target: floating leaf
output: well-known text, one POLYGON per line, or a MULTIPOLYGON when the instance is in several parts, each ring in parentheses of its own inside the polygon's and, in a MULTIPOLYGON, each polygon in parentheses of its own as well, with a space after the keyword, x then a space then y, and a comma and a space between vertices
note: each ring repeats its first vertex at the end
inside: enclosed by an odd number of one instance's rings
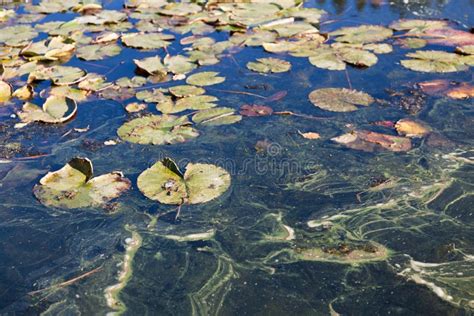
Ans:
POLYGON ((280 73, 285 72, 290 70, 291 64, 287 61, 275 58, 260 58, 255 62, 247 62, 247 68, 253 71, 263 73, 280 73))
POLYGON ((337 36, 335 40, 339 42, 356 43, 370 43, 379 42, 391 37, 393 33, 392 30, 382 26, 370 25, 363 25, 355 27, 344 27, 330 33, 328 34, 331 36, 337 36))
POLYGON ((440 29, 431 29, 424 32, 422 36, 428 43, 432 44, 449 46, 453 46, 474 45, 474 34, 465 31, 453 29, 448 27, 440 29))
POLYGON ((12 94, 12 87, 6 82, 2 80, 0 80, 0 103, 2 103, 6 102, 11 98, 12 94))
POLYGON ((18 25, 16 26, 11 26, 0 29, 0 43, 4 44, 8 46, 19 47, 27 45, 29 41, 36 37, 38 34, 31 26, 27 25, 18 25))
POLYGON ((146 104, 142 103, 132 102, 134 103, 127 104, 125 108, 128 113, 133 113, 138 112, 143 110, 147 108, 146 104))
POLYGON ((81 69, 76 67, 64 66, 53 66, 48 68, 44 67, 38 67, 33 71, 30 74, 28 78, 28 82, 32 82, 38 80, 52 80, 54 84, 59 85, 70 85, 79 82, 85 78, 86 73, 81 69))
POLYGON ((337 137, 332 138, 333 141, 344 145, 350 148, 370 152, 378 150, 387 150, 395 152, 402 152, 407 151, 411 149, 411 142, 409 138, 401 137, 378 133, 370 131, 355 131, 353 132, 347 133, 337 137))
POLYGON ((189 58, 181 55, 177 55, 175 56, 166 56, 164 59, 164 65, 166 66, 167 70, 175 74, 186 74, 190 72, 196 68, 197 66, 196 64, 192 62, 189 58))
POLYGON ((217 84, 221 83, 225 81, 225 77, 222 77, 218 76, 219 72, 201 72, 192 75, 187 78, 186 83, 193 85, 200 86, 208 86, 217 84))
POLYGON ((77 105, 75 101, 69 98, 54 96, 49 96, 46 100, 42 108, 34 104, 28 102, 24 104, 21 111, 17 113, 22 122, 26 124, 33 122, 58 123, 63 123, 73 118, 77 111, 77 105))
POLYGON ((336 112, 348 112, 357 110, 359 108, 356 106, 368 106, 375 101, 371 96, 363 92, 341 88, 325 88, 323 89, 318 89, 311 92, 309 96, 310 101, 316 106, 325 110, 336 112))
POLYGON ((153 56, 155 57, 150 57, 139 60, 134 58, 134 62, 137 67, 143 70, 147 73, 151 75, 157 75, 157 74, 162 76, 166 75, 167 71, 165 66, 163 64, 160 57, 158 56, 153 56))
POLYGON ((100 75, 93 73, 89 73, 84 80, 80 81, 78 85, 79 88, 86 91, 99 91, 104 89, 112 85, 111 83, 106 82, 104 77, 100 75))
POLYGON ((229 173, 222 168, 211 164, 189 163, 186 167, 185 173, 181 174, 175 163, 170 158, 166 158, 162 161, 159 161, 139 175, 137 182, 138 187, 143 194, 150 199, 158 201, 164 204, 196 204, 208 202, 220 196, 229 188, 231 180, 229 173))
POLYGON ((169 115, 151 115, 134 119, 122 125, 117 132, 119 137, 124 140, 132 143, 160 145, 165 144, 172 144, 184 142, 189 139, 196 138, 199 134, 191 125, 191 124, 185 115, 180 117, 169 115))
POLYGON ((235 115, 234 109, 225 107, 217 107, 219 108, 214 108, 202 110, 193 115, 192 120, 196 123, 203 125, 213 126, 222 125, 226 125, 235 123, 241 120, 243 118, 239 115, 235 115))
POLYGON ((134 88, 144 86, 142 85, 146 84, 147 80, 145 77, 139 76, 134 76, 131 78, 125 77, 119 78, 116 82, 117 85, 121 87, 134 88))
POLYGON ((377 56, 370 52, 362 49, 346 48, 342 48, 337 50, 337 52, 341 59, 347 63, 356 66, 369 67, 377 63, 378 59, 377 56))
POLYGON ((58 36, 51 39, 44 40, 35 43, 31 43, 21 51, 21 55, 29 60, 37 60, 54 61, 59 59, 63 60, 67 59, 71 57, 76 47, 75 44, 67 43, 66 39, 60 36, 58 36))
POLYGON ((307 139, 316 140, 314 139, 319 139, 321 137, 319 133, 313 132, 300 132, 298 129, 298 134, 300 134, 303 138, 307 139))
POLYGON ((86 60, 101 60, 107 57, 112 57, 118 55, 121 51, 121 47, 116 44, 103 45, 97 44, 89 45, 80 47, 77 51, 77 57, 86 60))
POLYGON ((173 35, 158 33, 127 33, 122 35, 122 42, 127 46, 135 48, 148 49, 157 49, 166 47, 171 43, 168 41, 175 40, 173 35))
POLYGON ((406 56, 414 59, 401 60, 401 64, 405 67, 412 70, 416 71, 425 72, 437 72, 441 73, 463 71, 469 68, 465 63, 461 56, 457 54, 440 51, 429 50, 427 51, 416 51, 416 52, 407 54, 406 56))
MULTIPOLYGON (((33 97, 34 93, 33 87, 29 85, 22 86, 24 87, 19 88, 13 92, 12 96, 17 98, 21 100, 27 100, 33 97)), ((0 82, 0 91, 4 89, 6 88, 4 87, 2 88, 3 85, 0 82)), ((4 91, 3 93, 0 93, 4 96, 6 95, 4 91)))
POLYGON ((244 116, 251 116, 249 117, 258 116, 267 116, 272 114, 273 113, 273 109, 271 107, 263 105, 251 105, 247 104, 240 107, 240 114, 244 116))
POLYGON ((130 188, 131 182, 119 172, 114 172, 102 175, 97 177, 93 177, 93 169, 91 161, 86 158, 74 158, 62 168, 54 172, 50 172, 40 179, 40 184, 35 185, 33 192, 37 199, 43 204, 50 207, 66 208, 67 209, 91 207, 98 207, 121 195, 122 193, 130 188))
POLYGON ((219 100, 215 96, 202 95, 198 95, 196 96, 192 96, 179 99, 173 104, 172 102, 160 102, 157 106, 158 110, 164 113, 176 113, 181 112, 187 110, 199 110, 211 108, 217 106, 214 102, 219 100))
POLYGON ((437 29, 445 27, 448 25, 448 21, 438 20, 432 20, 410 19, 402 19, 397 21, 390 24, 390 28, 399 31, 405 30, 409 33, 414 35, 419 34, 431 29, 437 29))
POLYGON ((294 255, 297 259, 307 261, 312 261, 331 262, 341 264, 360 264, 369 262, 386 260, 389 255, 389 250, 382 245, 374 242, 371 242, 364 245, 354 247, 340 246, 333 248, 328 247, 322 248, 304 248, 294 251, 294 255))
POLYGON ((470 55, 474 55, 474 45, 462 45, 464 46, 456 47, 456 52, 461 54, 470 55))
POLYGON ((430 129, 423 123, 419 122, 412 119, 402 119, 398 121, 397 121, 395 125, 395 129, 397 130, 398 134, 404 136, 414 138, 419 137, 423 137, 430 133, 430 129))
POLYGON ((205 91, 203 88, 190 85, 180 85, 178 86, 174 86, 169 88, 169 92, 176 97, 180 98, 185 97, 196 96, 201 95, 205 93, 205 91))

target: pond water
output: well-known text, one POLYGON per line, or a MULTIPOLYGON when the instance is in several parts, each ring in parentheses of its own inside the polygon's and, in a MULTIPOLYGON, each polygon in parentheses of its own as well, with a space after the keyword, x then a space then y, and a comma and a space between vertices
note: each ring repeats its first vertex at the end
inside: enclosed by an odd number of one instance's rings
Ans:
POLYGON ((51 1, 3 4, 0 40, 3 69, 0 110, 0 314, 91 315, 99 314, 150 315, 375 315, 471 315, 474 311, 473 121, 472 50, 473 0, 399 0, 309 1, 299 4, 286 0, 249 5, 208 3, 167 5, 162 1, 117 1, 51 1), (218 100, 200 98, 201 89, 173 90, 199 72, 217 72, 222 79, 189 80, 218 100), (181 175, 167 159, 164 177, 154 173, 151 180, 140 174, 169 156, 185 174, 181 175), (158 120, 121 134, 120 127, 141 117, 158 120), (450 52, 437 59, 405 56, 418 50, 450 52), (95 177, 116 171, 114 180, 91 178, 89 161, 73 157, 89 158, 95 177), (146 39, 146 34, 126 35, 140 31, 175 36, 146 39), (145 105, 134 113, 124 107, 135 102, 145 105), (169 125, 159 120, 170 115, 182 117, 169 125), (381 29, 343 29, 371 24, 381 29), (180 111, 176 108, 184 95, 191 95, 180 111), (24 107, 25 101, 41 106, 32 110, 24 107), (72 66, 83 70, 58 67, 53 75, 49 67, 72 66), (111 40, 98 43, 106 30, 111 40), (92 82, 93 72, 106 78, 92 82), (198 163, 209 165, 191 174, 198 163), (214 113, 202 108, 228 108, 214 113), (109 49, 102 57, 98 47, 109 49), (40 107, 48 100, 49 111, 40 107), (137 76, 132 83, 125 80, 137 76))

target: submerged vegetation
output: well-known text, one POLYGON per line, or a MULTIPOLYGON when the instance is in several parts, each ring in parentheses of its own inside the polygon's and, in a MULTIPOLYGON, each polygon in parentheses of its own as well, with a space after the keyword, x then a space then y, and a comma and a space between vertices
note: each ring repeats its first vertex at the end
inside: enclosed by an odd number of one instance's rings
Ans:
POLYGON ((306 314, 318 312, 326 314, 412 312, 442 314, 471 312, 474 308, 474 251, 472 203, 472 99, 474 95, 471 68, 474 64, 474 34, 461 23, 437 17, 409 18, 352 23, 301 1, 286 0, 221 3, 217 1, 170 2, 163 0, 128 0, 124 3, 72 0, 43 0, 0 10, 0 141, 0 212, 3 234, 0 286, 11 289, 0 295, 0 313, 89 314, 233 314, 237 313, 306 314), (359 301, 370 301, 363 311, 359 301))

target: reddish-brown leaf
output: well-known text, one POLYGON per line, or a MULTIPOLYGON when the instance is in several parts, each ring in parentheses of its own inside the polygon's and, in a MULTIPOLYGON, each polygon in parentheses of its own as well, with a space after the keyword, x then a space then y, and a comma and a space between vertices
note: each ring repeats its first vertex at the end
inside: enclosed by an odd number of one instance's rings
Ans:
POLYGON ((283 90, 282 90, 264 99, 264 102, 274 102, 278 101, 282 99, 287 95, 287 91, 283 90))
POLYGON ((240 107, 240 114, 244 116, 249 116, 253 117, 258 116, 267 116, 272 114, 273 113, 273 109, 271 107, 262 105, 251 105, 247 104, 240 107))

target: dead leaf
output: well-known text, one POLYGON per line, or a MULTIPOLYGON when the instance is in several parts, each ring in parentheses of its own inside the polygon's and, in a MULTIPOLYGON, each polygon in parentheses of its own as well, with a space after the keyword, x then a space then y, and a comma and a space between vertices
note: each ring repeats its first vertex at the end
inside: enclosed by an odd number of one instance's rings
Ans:
POLYGON ((308 139, 315 140, 320 138, 320 134, 315 132, 308 132, 302 133, 302 132, 298 130, 298 134, 300 134, 303 138, 308 139))

